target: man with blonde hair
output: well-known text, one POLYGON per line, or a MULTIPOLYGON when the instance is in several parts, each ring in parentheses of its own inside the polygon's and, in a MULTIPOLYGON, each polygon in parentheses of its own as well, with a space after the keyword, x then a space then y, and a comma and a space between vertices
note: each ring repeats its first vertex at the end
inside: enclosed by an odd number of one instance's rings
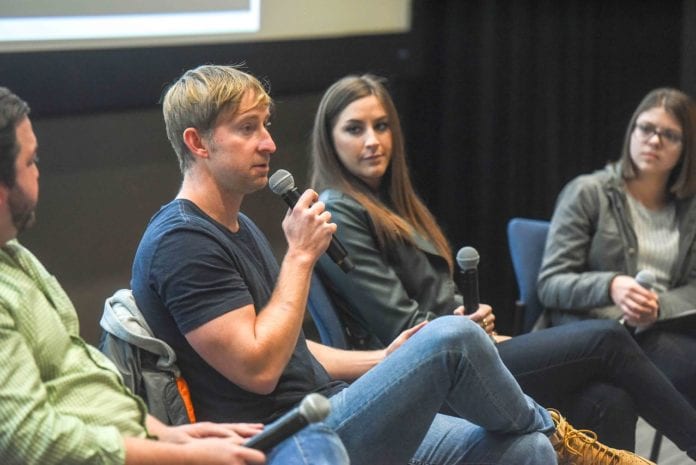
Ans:
MULTIPOLYGON (((330 397, 332 412, 320 427, 329 427, 339 434, 353 464, 395 464, 416 463, 449 464, 485 463, 498 464, 556 464, 556 455, 547 436, 555 429, 549 413, 524 394, 498 357, 497 351, 479 327, 467 319, 445 318, 405 331, 392 345, 381 351, 343 351, 306 340, 301 330, 313 267, 327 247, 336 228, 313 190, 306 190, 281 223, 289 246, 279 267, 263 234, 241 210, 244 197, 267 186, 270 158, 277 148, 268 130, 272 100, 258 80, 236 67, 207 65, 185 72, 167 91, 162 105, 169 139, 179 159, 183 179, 179 194, 153 216, 138 247, 133 267, 132 288, 137 303, 153 332, 175 349, 183 375, 188 381, 196 413, 204 420, 270 422, 287 411, 311 391, 330 397), (445 404, 460 416, 439 414, 445 404)), ((297 434, 300 442, 306 431, 297 434)))
MULTIPOLYGON (((29 105, 6 88, 0 86, 0 342, 0 462, 4 465, 97 465, 156 465, 258 465, 266 462, 263 452, 240 446, 248 437, 261 431, 261 424, 227 424, 199 423, 177 427, 166 426, 148 414, 144 403, 127 389, 112 363, 80 338, 76 311, 65 292, 33 254, 18 242, 17 235, 34 223, 39 188, 38 145, 29 116, 29 105)), ((310 464, 346 464, 345 451, 333 434, 318 432, 307 440, 320 445, 310 464)), ((290 445, 276 449, 268 464, 307 464, 290 445)))

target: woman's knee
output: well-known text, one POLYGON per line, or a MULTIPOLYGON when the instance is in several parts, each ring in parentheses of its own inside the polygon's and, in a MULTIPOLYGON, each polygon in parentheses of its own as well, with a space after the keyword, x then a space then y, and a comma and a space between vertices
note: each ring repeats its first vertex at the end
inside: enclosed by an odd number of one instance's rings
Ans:
POLYGON ((586 320, 580 323, 583 330, 593 335, 595 339, 604 349, 613 348, 620 350, 627 350, 633 347, 633 350, 641 351, 639 347, 633 338, 622 324, 614 320, 600 319, 596 320, 586 320))
POLYGON ((594 320, 584 320, 581 324, 585 325, 589 328, 598 333, 613 337, 619 339, 629 338, 631 337, 625 327, 617 321, 608 319, 596 319, 594 320))

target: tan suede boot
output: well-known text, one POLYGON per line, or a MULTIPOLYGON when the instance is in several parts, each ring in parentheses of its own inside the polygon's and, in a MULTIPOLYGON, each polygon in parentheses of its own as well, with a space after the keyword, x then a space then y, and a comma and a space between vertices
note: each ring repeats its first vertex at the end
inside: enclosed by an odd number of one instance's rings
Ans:
POLYGON ((550 438, 552 444, 557 453, 559 465, 606 465, 655 464, 630 452, 609 448, 598 441, 595 433, 588 430, 577 430, 562 417, 558 411, 548 408, 557 430, 550 438))

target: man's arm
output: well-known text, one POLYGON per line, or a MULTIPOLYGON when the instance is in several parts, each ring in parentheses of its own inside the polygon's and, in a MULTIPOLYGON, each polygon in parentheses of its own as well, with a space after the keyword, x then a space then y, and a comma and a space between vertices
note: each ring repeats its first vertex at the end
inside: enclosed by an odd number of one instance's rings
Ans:
POLYGON ((386 357, 386 349, 369 351, 358 351, 344 350, 326 346, 307 339, 308 348, 313 355, 327 371, 332 378, 347 381, 352 381, 358 378, 380 362, 386 357))
MULTIPOLYGON (((21 465, 29 463, 39 463, 45 465, 101 463, 118 465, 124 463, 131 465, 181 464, 210 465, 225 464, 254 465, 264 463, 264 456, 261 452, 241 447, 246 437, 259 429, 259 425, 214 425, 205 423, 185 426, 192 429, 185 444, 176 444, 130 437, 124 438, 116 427, 109 425, 109 418, 105 416, 103 424, 87 424, 79 418, 59 412, 52 405, 29 346, 16 329, 13 321, 4 310, 0 309, 0 376, 3 381, 0 385, 0 396, 3 400, 0 406, 0 462, 4 465, 21 465), (203 436, 219 436, 208 439, 195 439, 196 435, 203 436)), ((169 429, 151 416, 146 423, 160 434, 169 429)))
POLYGON ((265 457, 262 452, 237 445, 232 439, 215 438, 199 439, 183 444, 175 444, 139 438, 126 437, 124 441, 126 454, 125 465, 153 465, 157 464, 180 465, 255 465, 265 463, 265 457))
POLYGON ((327 371, 332 378, 348 381, 352 381, 358 378, 393 352, 418 331, 427 324, 426 320, 413 327, 402 332, 389 346, 384 349, 371 351, 358 351, 344 350, 326 346, 310 340, 307 341, 308 347, 311 352, 314 356, 327 371))
POLYGON ((273 391, 293 352, 302 326, 313 266, 320 255, 326 250, 336 227, 330 220, 330 214, 324 211, 324 203, 316 202, 317 194, 310 190, 302 195, 294 208, 290 210, 283 221, 283 227, 288 243, 288 251, 283 260, 275 289, 267 305, 257 315, 253 305, 248 305, 226 313, 187 333, 186 338, 192 346, 208 363, 234 383, 247 390, 260 394, 267 394, 273 391))
POLYGON ((57 465, 67 463, 81 464, 100 460, 105 464, 117 464, 123 461, 122 439, 117 429, 107 424, 99 425, 88 425, 79 418, 59 412, 51 403, 38 365, 27 341, 19 332, 9 310, 0 307, 0 383, 0 462, 4 465, 20 465, 30 463, 40 463, 44 465, 57 465))
POLYGON ((153 416, 148 414, 146 420, 146 425, 149 435, 155 437, 161 441, 173 443, 185 443, 194 439, 210 437, 229 438, 234 439, 236 443, 240 444, 255 435, 263 431, 263 424, 259 423, 223 423, 201 422, 176 426, 170 426, 166 425, 153 416))

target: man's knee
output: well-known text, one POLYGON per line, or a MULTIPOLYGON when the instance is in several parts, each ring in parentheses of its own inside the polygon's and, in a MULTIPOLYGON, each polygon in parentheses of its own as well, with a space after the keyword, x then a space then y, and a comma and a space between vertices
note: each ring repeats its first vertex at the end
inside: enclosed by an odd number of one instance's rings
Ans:
POLYGON ((519 436, 516 440, 514 445, 499 463, 507 465, 528 465, 551 464, 557 463, 556 453, 548 437, 544 433, 536 432, 519 436))
POLYGON ((443 347, 450 347, 458 349, 464 346, 469 347, 481 344, 487 346, 491 344, 490 338, 480 326, 468 318, 459 316, 444 316, 431 321, 425 328, 429 339, 443 347))
POLYGON ((267 464, 272 465, 349 465, 349 460, 347 452, 340 438, 334 431, 323 423, 311 425, 281 443, 271 451, 267 458, 267 464))

